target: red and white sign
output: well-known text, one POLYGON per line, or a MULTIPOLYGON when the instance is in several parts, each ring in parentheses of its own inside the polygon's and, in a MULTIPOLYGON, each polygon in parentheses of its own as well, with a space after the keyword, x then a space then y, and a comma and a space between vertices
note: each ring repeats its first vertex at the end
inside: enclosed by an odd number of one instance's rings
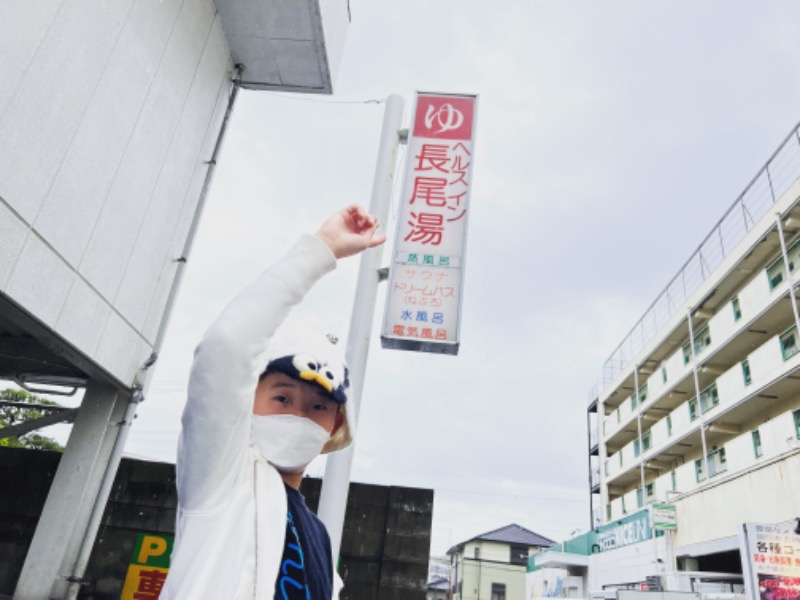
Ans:
POLYGON ((457 354, 459 337, 465 241, 470 204, 477 96, 418 93, 413 124, 409 137, 400 213, 381 341, 384 347, 457 354))
POLYGON ((740 552, 746 589, 748 598, 770 600, 780 598, 800 598, 800 536, 795 531, 796 523, 792 521, 772 524, 744 522, 740 527, 740 552))

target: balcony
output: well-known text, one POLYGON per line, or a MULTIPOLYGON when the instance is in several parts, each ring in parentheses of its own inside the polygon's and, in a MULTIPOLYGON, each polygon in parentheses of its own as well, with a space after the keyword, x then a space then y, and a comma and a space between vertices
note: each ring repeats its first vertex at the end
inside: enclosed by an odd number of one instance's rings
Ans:
MULTIPOLYGON (((752 249, 757 254, 761 252, 758 239, 753 239, 752 232, 759 234, 771 230, 770 214, 777 208, 782 209, 789 202, 794 203, 796 196, 789 193, 800 175, 800 133, 797 127, 792 130, 765 164, 701 243, 699 247, 670 282, 605 362, 600 386, 601 398, 605 390, 622 388, 630 378, 630 366, 642 354, 656 349, 650 347, 666 327, 673 327, 682 319, 684 307, 692 302, 713 277, 722 275, 720 267, 729 263, 732 256, 741 251, 743 243, 747 240, 755 244, 752 249)), ((727 275, 726 283, 731 284, 746 277, 746 272, 740 269, 739 273, 727 275)), ((744 257, 738 266, 753 260, 762 260, 763 257, 749 255, 744 257)))
POLYGON ((618 489, 627 489, 641 480, 639 466, 644 459, 646 470, 669 470, 673 463, 698 453, 702 445, 700 422, 706 424, 706 446, 725 443, 733 436, 737 436, 764 414, 765 403, 772 405, 795 396, 797 392, 797 379, 787 376, 794 372, 800 372, 800 353, 787 353, 787 334, 777 334, 746 357, 747 371, 739 362, 723 373, 702 393, 699 401, 692 397, 667 413, 658 413, 658 420, 643 429, 643 439, 650 439, 640 447, 638 438, 626 444, 605 461, 606 483, 618 489))
MULTIPOLYGON (((783 332, 794 322, 785 281, 773 285, 765 269, 761 267, 731 302, 724 303, 707 322, 708 337, 701 338, 709 341, 700 345, 698 377, 702 389, 710 385, 719 374, 742 361, 753 347, 759 346, 770 337, 783 332)), ((643 411, 643 421, 655 422, 689 398, 696 396, 691 361, 685 362, 685 345, 674 350, 644 382, 649 392, 647 401, 633 410, 630 396, 603 420, 603 437, 610 451, 614 451, 632 441, 639 434, 635 420, 639 410, 643 411)), ((792 345, 788 339, 787 352, 793 352, 797 344, 792 345)), ((695 335, 696 340, 704 330, 704 326, 695 335)))
POLYGON ((591 473, 591 493, 600 493, 600 468, 594 468, 591 473))

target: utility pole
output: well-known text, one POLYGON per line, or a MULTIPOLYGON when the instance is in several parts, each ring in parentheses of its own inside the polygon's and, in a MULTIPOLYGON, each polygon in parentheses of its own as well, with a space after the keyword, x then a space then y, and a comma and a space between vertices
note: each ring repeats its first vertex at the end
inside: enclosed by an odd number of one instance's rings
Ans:
MULTIPOLYGON (((350 372, 351 388, 346 409, 353 412, 353 422, 357 426, 365 375, 383 251, 383 245, 362 252, 345 357, 350 372)), ((394 183, 398 149, 401 142, 401 127, 405 102, 401 96, 393 94, 387 98, 369 212, 378 218, 380 223, 386 226, 394 183)), ((355 442, 347 448, 328 456, 318 510, 318 516, 326 525, 330 538, 333 557, 339 557, 355 442)))

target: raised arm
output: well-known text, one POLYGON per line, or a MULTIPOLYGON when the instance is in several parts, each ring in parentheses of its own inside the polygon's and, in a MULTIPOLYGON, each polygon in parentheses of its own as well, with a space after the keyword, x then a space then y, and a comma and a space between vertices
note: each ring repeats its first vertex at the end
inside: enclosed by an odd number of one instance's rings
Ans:
POLYGON ((243 453, 247 452, 251 414, 258 377, 265 367, 264 362, 270 339, 291 310, 321 277, 335 268, 336 259, 352 255, 383 242, 386 236, 376 234, 378 222, 358 207, 350 206, 329 217, 314 236, 305 235, 278 261, 266 270, 233 299, 209 328, 196 350, 189 383, 187 406, 184 411, 178 462, 178 488, 182 505, 186 510, 213 510, 238 474, 233 467, 239 464, 243 453))

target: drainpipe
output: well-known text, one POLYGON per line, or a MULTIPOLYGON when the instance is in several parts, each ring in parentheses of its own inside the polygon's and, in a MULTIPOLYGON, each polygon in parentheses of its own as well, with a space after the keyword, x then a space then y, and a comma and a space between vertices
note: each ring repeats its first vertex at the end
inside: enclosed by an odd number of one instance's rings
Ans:
POLYGON ((706 437, 706 430, 704 412, 700 403, 700 397, 701 393, 700 389, 698 372, 697 357, 694 340, 693 318, 691 309, 689 307, 687 317, 690 337, 689 344, 690 342, 693 375, 696 393, 695 397, 699 413, 701 433, 705 479, 708 480, 710 476, 708 465, 708 457, 706 437))
POLYGON ((797 300, 794 291, 795 286, 793 277, 790 268, 787 250, 784 238, 783 229, 781 220, 781 216, 778 212, 775 217, 782 253, 783 261, 787 279, 790 301, 792 306, 795 323, 797 328, 798 336, 800 336, 800 318, 798 310, 797 300))
POLYGON ((642 437, 642 409, 639 394, 639 386, 638 365, 634 364, 634 384, 635 388, 634 395, 637 401, 637 425, 639 445, 640 471, 640 479, 642 506, 644 506, 645 483, 644 464, 644 451, 642 437))
POLYGON ((211 157, 207 162, 208 168, 191 224, 181 256, 176 260, 177 266, 161 322, 153 343, 152 354, 145 362, 135 377, 131 395, 122 421, 118 423, 119 427, 112 451, 85 531, 72 574, 68 579, 69 585, 66 595, 67 600, 76 600, 80 587, 93 547, 96 536, 119 465, 124 447, 139 404, 144 398, 144 390, 149 382, 150 368, 157 360, 185 271, 186 266, 213 177, 218 157, 241 84, 242 65, 236 65, 233 85, 217 139, 211 157))
MULTIPOLYGON (((590 512, 589 529, 594 529, 593 502, 593 480, 592 457, 591 451, 592 449, 591 422, 591 413, 587 411, 587 437, 589 441, 588 456, 589 478, 589 508, 590 512)), ((598 460, 600 463, 599 442, 599 434, 598 437, 598 460)), ((599 419, 599 413, 597 413, 599 419)), ((598 484, 599 482, 599 476, 598 478, 598 484)))

